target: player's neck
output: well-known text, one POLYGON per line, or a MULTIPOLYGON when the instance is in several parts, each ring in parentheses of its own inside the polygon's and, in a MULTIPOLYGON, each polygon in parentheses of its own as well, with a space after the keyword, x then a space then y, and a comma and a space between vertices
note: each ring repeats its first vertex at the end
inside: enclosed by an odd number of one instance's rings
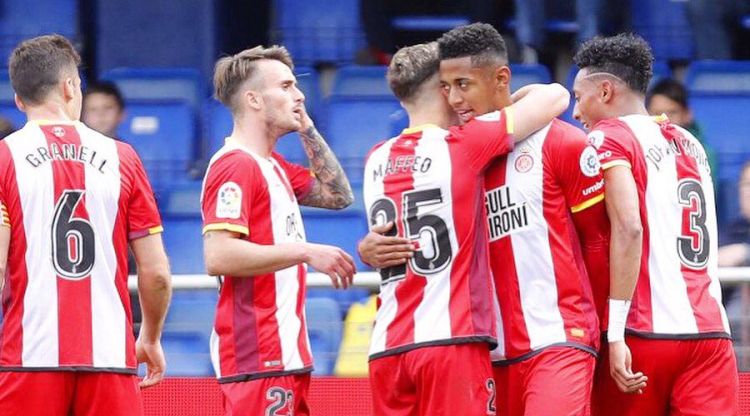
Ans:
POLYGON ((64 108, 54 103, 48 103, 37 106, 26 106, 24 110, 29 121, 59 121, 68 122, 75 121, 64 109, 64 108))
POLYGON ((619 117, 629 115, 647 115, 649 114, 645 106, 645 103, 642 97, 638 96, 631 96, 633 97, 628 97, 617 104, 616 109, 616 114, 612 114, 613 117, 619 117))
MULTIPOLYGON (((432 124, 442 128, 447 129, 450 125, 450 115, 447 113, 444 105, 440 104, 440 105, 405 105, 409 118, 409 128, 412 128, 428 124, 432 124)), ((442 100, 442 96, 438 99, 442 100)))
POLYGON ((252 120, 235 120, 234 126, 230 138, 237 143, 247 148, 258 155, 266 158, 270 157, 277 139, 270 136, 266 125, 262 123, 253 123, 252 120))

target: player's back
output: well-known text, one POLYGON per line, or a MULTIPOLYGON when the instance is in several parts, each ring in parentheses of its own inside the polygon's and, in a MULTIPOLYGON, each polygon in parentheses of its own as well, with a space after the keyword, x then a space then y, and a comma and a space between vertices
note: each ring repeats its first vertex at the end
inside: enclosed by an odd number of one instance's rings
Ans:
POLYGON ((136 366, 127 281, 127 240, 161 231, 160 219, 140 160, 130 146, 106 137, 79 123, 30 122, 0 143, 0 200, 7 211, 11 230, 11 240, 3 303, 2 343, 0 347, 0 367, 89 369, 133 373, 136 366))
POLYGON ((677 335, 713 336, 728 337, 729 329, 726 314, 722 305, 717 262, 717 231, 714 190, 708 159, 700 143, 692 134, 662 118, 655 118, 642 115, 631 115, 599 123, 589 137, 598 148, 603 169, 621 165, 631 168, 638 189, 644 236, 640 275, 632 303, 627 328, 631 331, 667 338, 677 335))
POLYGON ((481 120, 450 131, 433 126, 424 126, 406 130, 398 137, 388 140, 371 152, 365 165, 364 198, 370 224, 380 224, 393 221, 395 225, 391 233, 412 240, 418 248, 407 264, 381 270, 380 300, 370 353, 371 359, 427 345, 440 345, 470 342, 495 342, 486 230, 483 219, 484 198, 482 173, 494 155, 506 153, 512 145, 504 127, 504 115, 494 113, 481 120))

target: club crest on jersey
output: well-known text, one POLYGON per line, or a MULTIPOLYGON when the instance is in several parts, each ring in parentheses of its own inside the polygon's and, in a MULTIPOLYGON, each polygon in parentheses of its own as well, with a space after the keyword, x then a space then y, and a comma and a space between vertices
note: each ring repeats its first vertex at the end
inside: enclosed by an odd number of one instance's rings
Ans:
POLYGON ((218 191, 218 198, 216 206, 216 218, 224 218, 237 219, 240 217, 242 194, 241 188, 235 183, 230 181, 223 184, 218 191))
POLYGON ((598 150, 603 144, 604 140, 604 133, 600 130, 595 130, 591 132, 587 135, 589 143, 594 147, 594 148, 598 150))
POLYGON ((61 138, 64 136, 65 136, 65 129, 59 126, 55 126, 52 130, 52 132, 56 137, 61 138))
POLYGON ((588 146, 582 151, 579 162, 581 171, 585 176, 590 177, 595 177, 599 175, 601 166, 599 160, 596 150, 592 146, 588 146))
POLYGON ((530 171, 534 164, 534 159, 529 153, 523 153, 515 159, 514 166, 517 172, 521 173, 525 173, 530 171))

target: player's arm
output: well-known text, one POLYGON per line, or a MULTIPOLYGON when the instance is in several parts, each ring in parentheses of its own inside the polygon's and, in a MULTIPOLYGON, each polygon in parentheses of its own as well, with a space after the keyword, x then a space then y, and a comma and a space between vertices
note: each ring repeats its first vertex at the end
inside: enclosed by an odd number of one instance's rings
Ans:
POLYGON ((514 103, 505 109, 507 115, 513 119, 513 127, 512 132, 517 142, 522 140, 532 133, 544 127, 566 110, 570 102, 570 94, 566 88, 559 84, 553 83, 551 84, 531 84, 520 89, 513 95, 514 103))
POLYGON ((304 113, 302 127, 299 132, 304 149, 310 162, 310 168, 315 177, 311 191, 300 201, 301 205, 333 209, 341 209, 351 205, 354 200, 353 192, 349 182, 339 162, 322 136, 317 130, 308 115, 304 113))
POLYGON ((260 275, 275 272, 302 263, 306 263, 330 277, 334 286, 346 288, 351 286, 355 268, 352 257, 338 247, 302 242, 262 245, 250 242, 241 238, 242 234, 226 230, 209 230, 204 233, 204 252, 205 262, 208 274, 217 276, 228 275, 240 277, 260 275))
POLYGON ((609 312, 608 339, 610 351, 610 372, 622 392, 638 392, 645 386, 646 378, 642 373, 633 373, 631 367, 631 354, 624 340, 624 331, 631 300, 639 274, 642 251, 643 228, 641 222, 637 187, 630 167, 622 164, 617 164, 604 170, 605 186, 605 199, 607 211, 611 225, 610 252, 610 291, 608 304, 609 312))
POLYGON ((163 326, 171 296, 171 280, 168 260, 163 245, 160 232, 131 240, 130 246, 134 255, 137 266, 138 280, 138 291, 142 314, 142 321, 136 347, 138 362, 147 362, 147 374, 140 385, 144 388, 157 384, 162 380, 166 365, 160 342, 163 326))

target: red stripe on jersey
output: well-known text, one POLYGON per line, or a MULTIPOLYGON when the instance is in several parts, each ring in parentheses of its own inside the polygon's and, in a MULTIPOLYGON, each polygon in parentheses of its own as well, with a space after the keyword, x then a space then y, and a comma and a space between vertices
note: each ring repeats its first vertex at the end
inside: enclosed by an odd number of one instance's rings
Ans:
MULTIPOLYGON (((723 332, 723 327, 717 328, 716 323, 722 323, 721 311, 717 302, 709 293, 709 288, 711 281, 706 264, 699 268, 690 268, 681 262, 681 271, 687 287, 687 294, 693 310, 699 332, 723 332)), ((677 175, 679 183, 691 179, 701 184, 701 178, 696 160, 687 154, 683 145, 683 140, 687 140, 673 125, 665 123, 659 123, 662 135, 668 140, 673 141, 680 150, 675 159, 676 161, 677 175)), ((688 236, 692 239, 693 247, 697 251, 703 243, 698 232, 692 229, 693 216, 700 213, 699 201, 694 198, 690 198, 690 208, 683 209, 682 222, 682 236, 688 236)), ((706 242, 708 242, 708 236, 704 236, 706 242)))
MULTIPOLYGON (((491 273, 489 260, 488 235, 486 222, 487 214, 484 203, 484 180, 474 183, 478 188, 475 192, 477 199, 471 212, 476 213, 474 219, 474 253, 461 253, 471 256, 467 281, 469 286, 469 291, 471 310, 471 321, 473 325, 472 333, 493 334, 493 318, 485 312, 494 309, 494 303, 491 298, 486 295, 492 292, 491 280, 487 278, 491 273)), ((464 235, 469 232, 462 227, 470 227, 466 219, 471 217, 455 211, 454 216, 454 222, 458 235, 464 235)), ((450 304, 451 310, 451 316, 460 316, 459 311, 465 308, 465 304, 458 302, 459 296, 452 296, 450 304)), ((452 328, 457 332, 460 327, 458 322, 452 321, 452 328)), ((458 279, 451 279, 452 285, 458 279)), ((453 287, 451 293, 457 293, 453 287)))
MULTIPOLYGON (((510 351, 529 351, 531 345, 521 303, 520 288, 511 238, 505 237, 490 243, 490 259, 498 302, 502 305, 508 305, 502 310, 509 310, 513 312, 502 314, 502 326, 504 330, 504 340, 506 354, 510 351), (505 276, 514 276, 506 280, 505 276)), ((507 169, 508 157, 503 157, 492 164, 485 174, 486 189, 494 189, 507 183, 507 169)))
MULTIPOLYGON (((93 365, 92 321, 91 314, 91 276, 87 275, 78 278, 64 277, 58 273, 57 280, 58 299, 59 365, 93 365)), ((72 218, 88 221, 89 217, 85 205, 85 166, 77 160, 62 160, 52 159, 51 164, 54 179, 56 208, 62 202, 66 191, 84 190, 84 194, 80 197, 73 213, 72 218)), ((77 152, 81 150, 81 138, 73 125, 43 125, 41 129, 49 146, 60 146, 73 144, 77 152)), ((77 235, 75 239, 79 245, 85 244, 81 236, 77 235)), ((65 200, 69 203, 71 197, 69 193, 65 200)), ((64 251, 70 252, 69 248, 64 251)))
POLYGON ((299 331, 298 342, 298 349, 302 363, 307 363, 312 361, 312 357, 310 353, 310 349, 308 345, 307 335, 306 321, 304 317, 305 310, 304 307, 306 296, 306 271, 303 264, 297 264, 297 278, 299 286, 299 291, 297 295, 297 303, 295 312, 301 324, 301 330, 299 331))
POLYGON ((12 243, 9 248, 7 270, 2 295, 2 307, 3 317, 0 335, 0 365, 7 366, 18 366, 22 365, 23 337, 23 329, 22 322, 24 310, 24 301, 28 280, 26 261, 27 240, 24 225, 24 215, 21 208, 20 198, 13 159, 6 141, 0 141, 0 159, 7 168, 2 178, 5 202, 11 221, 11 239, 12 243))
MULTIPOLYGON (((386 349, 414 343, 414 312, 421 303, 424 295, 424 289, 427 283, 425 278, 414 273, 411 267, 406 267, 406 275, 403 280, 394 291, 398 306, 395 319, 388 325, 386 341, 386 349)), ((395 204, 397 218, 395 223, 398 228, 398 235, 405 236, 406 232, 403 225, 405 221, 401 197, 403 193, 414 189, 414 178, 410 171, 398 169, 396 172, 387 174, 383 179, 384 193, 395 204)), ((422 133, 421 131, 413 134, 403 134, 392 144, 388 159, 393 160, 415 155, 415 148, 422 133)))
POLYGON ((233 306, 234 330, 234 344, 236 348, 236 360, 237 372, 242 373, 248 373, 258 371, 259 367, 259 357, 257 332, 256 311, 254 299, 257 277, 237 278, 232 277, 231 280, 234 287, 233 306))

